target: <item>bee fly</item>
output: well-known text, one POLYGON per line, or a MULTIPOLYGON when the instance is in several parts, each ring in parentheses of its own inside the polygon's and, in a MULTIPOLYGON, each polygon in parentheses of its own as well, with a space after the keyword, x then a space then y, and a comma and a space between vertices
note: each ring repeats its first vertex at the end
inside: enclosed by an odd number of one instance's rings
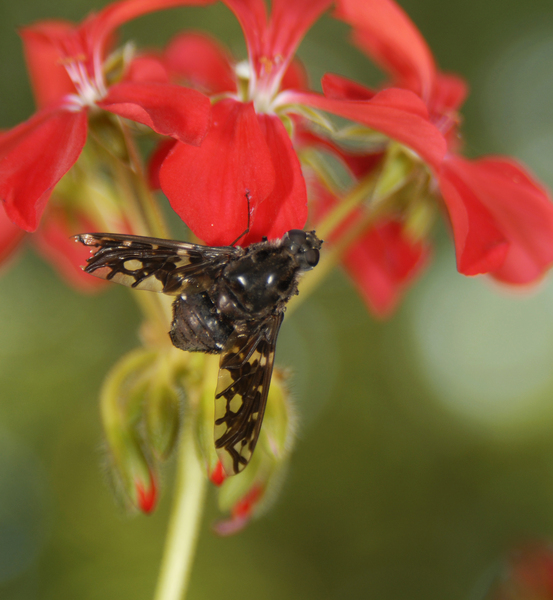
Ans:
POLYGON ((298 291, 299 274, 318 265, 321 243, 314 231, 290 230, 280 240, 255 243, 246 248, 232 246, 218 247, 196 245, 184 242, 121 234, 87 233, 75 236, 76 241, 95 249, 84 270, 92 275, 137 289, 154 291, 174 296, 172 326, 169 334, 175 347, 188 351, 221 354, 215 401, 215 447, 227 476, 242 471, 250 460, 259 436, 272 374, 276 341, 287 303, 298 291))

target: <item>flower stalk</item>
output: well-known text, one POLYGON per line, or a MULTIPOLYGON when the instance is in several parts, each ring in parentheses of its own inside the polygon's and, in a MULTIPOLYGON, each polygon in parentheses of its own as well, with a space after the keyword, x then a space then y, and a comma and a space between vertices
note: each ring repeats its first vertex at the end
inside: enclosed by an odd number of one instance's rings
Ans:
POLYGON ((180 438, 173 503, 159 577, 154 600, 181 600, 185 597, 189 582, 201 522, 207 486, 207 479, 200 466, 194 443, 193 420, 185 418, 180 438))

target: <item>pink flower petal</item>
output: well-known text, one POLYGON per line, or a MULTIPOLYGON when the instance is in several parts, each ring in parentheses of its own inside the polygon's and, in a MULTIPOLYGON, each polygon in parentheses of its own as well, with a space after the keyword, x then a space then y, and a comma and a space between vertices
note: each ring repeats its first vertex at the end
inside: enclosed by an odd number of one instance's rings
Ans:
POLYGON ((457 185, 457 190, 469 189, 491 216, 502 236, 510 243, 504 261, 493 268, 488 269, 495 278, 513 284, 526 284, 540 279, 553 262, 553 206, 550 195, 518 164, 511 159, 500 157, 488 157, 473 162, 456 156, 444 163, 444 176, 457 185))
POLYGON ((362 101, 338 100, 315 94, 300 93, 288 91, 281 94, 283 104, 305 104, 363 124, 384 134, 404 144, 416 152, 430 165, 439 168, 446 151, 446 141, 442 134, 429 120, 426 106, 418 96, 409 90, 391 88, 381 91, 370 100, 362 101))
POLYGON ((55 41, 62 39, 74 28, 73 24, 63 21, 43 21, 32 26, 26 27, 19 30, 23 43, 27 66, 37 106, 41 108, 59 99, 68 94, 75 93, 75 87, 60 59, 59 48, 55 41))
POLYGON ((47 108, 38 112, 30 119, 11 130, 0 135, 0 196, 10 219, 20 227, 28 231, 34 231, 37 227, 46 204, 54 187, 65 173, 71 168, 78 158, 86 140, 87 128, 87 116, 85 111, 71 112, 61 108, 47 108))
POLYGON ((424 244, 411 242, 404 233, 401 223, 388 221, 379 224, 369 230, 359 242, 354 245, 344 258, 345 267, 369 308, 377 316, 383 318, 389 316, 395 309, 407 287, 416 277, 427 262, 429 255, 428 249, 424 244))
POLYGON ((364 50, 387 72, 393 76, 395 85, 410 89, 427 101, 432 97, 436 69, 433 57, 423 37, 407 15, 393 0, 337 0, 336 16, 353 27, 353 38, 356 44, 364 50))
POLYGON ((209 94, 218 94, 224 92, 236 92, 236 81, 232 65, 233 61, 222 46, 217 41, 206 35, 194 32, 179 35, 172 39, 165 51, 165 58, 172 75, 178 77, 180 83, 209 94))
POLYGON ((252 104, 246 104, 227 99, 214 105, 212 111, 212 125, 200 148, 178 143, 168 156, 160 170, 161 186, 175 211, 200 239, 211 245, 223 245, 232 243, 246 228, 248 219, 246 193, 249 193, 252 219, 251 225, 255 226, 256 213, 259 206, 271 193, 275 185, 275 172, 270 151, 260 126, 252 104))
POLYGON ((209 99, 199 92, 173 84, 123 82, 110 87, 107 95, 98 105, 118 115, 149 126, 158 133, 169 136, 188 144, 200 144, 205 136, 209 125, 211 105, 209 99))

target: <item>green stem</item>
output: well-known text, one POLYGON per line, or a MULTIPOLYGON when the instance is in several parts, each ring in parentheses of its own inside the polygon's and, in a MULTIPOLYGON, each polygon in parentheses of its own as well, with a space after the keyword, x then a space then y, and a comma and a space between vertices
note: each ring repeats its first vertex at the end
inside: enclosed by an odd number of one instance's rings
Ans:
POLYGON ((192 426, 192 419, 187 419, 180 440, 176 482, 173 504, 159 578, 154 600, 183 600, 186 594, 196 547, 207 485, 207 480, 198 460, 194 445, 192 426))
POLYGON ((348 195, 333 208, 322 220, 317 227, 317 234, 322 239, 330 235, 352 212, 369 198, 375 186, 377 179, 375 175, 371 174, 359 182, 348 195))

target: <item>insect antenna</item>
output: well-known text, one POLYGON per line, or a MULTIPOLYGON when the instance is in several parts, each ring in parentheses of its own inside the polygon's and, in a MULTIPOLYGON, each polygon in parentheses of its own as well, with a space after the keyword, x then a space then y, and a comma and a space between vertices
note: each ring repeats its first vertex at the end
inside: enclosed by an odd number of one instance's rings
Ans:
POLYGON ((249 233, 250 229, 250 202, 251 198, 249 190, 246 190, 245 197, 246 197, 248 209, 247 210, 247 226, 243 233, 241 233, 238 237, 231 245, 231 246, 235 246, 239 240, 249 233))

